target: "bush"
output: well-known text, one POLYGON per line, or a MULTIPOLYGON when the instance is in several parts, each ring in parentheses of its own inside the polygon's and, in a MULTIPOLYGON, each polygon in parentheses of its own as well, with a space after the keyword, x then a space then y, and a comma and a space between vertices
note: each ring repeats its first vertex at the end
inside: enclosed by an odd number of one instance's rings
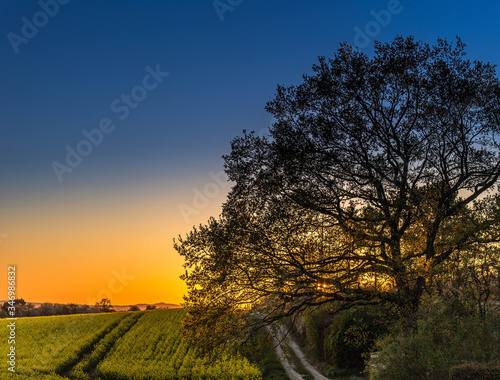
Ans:
POLYGON ((331 314, 329 310, 320 308, 304 315, 303 321, 304 327, 303 342, 306 350, 305 350, 309 357, 316 361, 320 361, 325 360, 323 345, 324 346, 325 331, 332 319, 331 314))
POLYGON ((449 377, 450 369, 465 362, 477 362, 488 363, 500 357, 500 320, 496 317, 488 317, 484 320, 474 315, 460 314, 454 310, 450 313, 450 308, 436 306, 434 316, 428 313, 425 319, 420 319, 418 329, 415 333, 406 333, 399 330, 377 342, 377 348, 379 352, 368 361, 368 371, 372 380, 381 379, 405 380, 418 379, 445 379, 449 377))
POLYGON ((269 333, 265 330, 262 329, 255 332, 248 340, 243 348, 242 354, 252 363, 257 364, 261 372, 264 379, 269 380, 284 380, 289 379, 284 368, 283 368, 279 359, 275 352, 274 343, 269 333))
POLYGON ((348 372, 355 373, 362 371, 364 367, 365 358, 372 348, 375 342, 376 338, 382 334, 387 333, 386 318, 382 317, 387 314, 380 309, 375 307, 359 307, 345 311, 336 318, 329 328, 324 344, 325 356, 332 365, 341 370, 347 370, 348 372))
POLYGON ((500 366, 495 366, 491 364, 487 365, 478 363, 466 363, 459 365, 455 366, 450 369, 450 380, 474 380, 478 379, 485 380, 500 380, 500 366))

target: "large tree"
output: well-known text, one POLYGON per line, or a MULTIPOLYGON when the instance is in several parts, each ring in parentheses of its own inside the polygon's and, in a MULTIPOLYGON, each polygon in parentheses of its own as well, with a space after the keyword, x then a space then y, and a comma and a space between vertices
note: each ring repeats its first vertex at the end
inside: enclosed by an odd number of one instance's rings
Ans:
POLYGON ((344 43, 331 59, 320 57, 311 75, 304 75, 302 85, 277 88, 276 98, 265 107, 276 119, 267 138, 248 133, 233 140, 231 153, 224 157, 226 173, 234 183, 220 217, 194 229, 184 238, 179 238, 175 246, 186 262, 185 280, 188 286, 186 305, 191 310, 186 325, 199 328, 194 336, 212 346, 225 339, 224 334, 247 333, 252 326, 265 324, 313 305, 336 302, 340 308, 385 302, 394 304, 411 326, 423 292, 433 275, 449 261, 479 245, 491 245, 498 241, 499 203, 495 192, 500 173, 499 131, 500 125, 500 86, 492 64, 465 59, 464 44, 457 38, 455 45, 442 39, 434 46, 399 36, 390 43, 376 43, 372 58, 344 43))

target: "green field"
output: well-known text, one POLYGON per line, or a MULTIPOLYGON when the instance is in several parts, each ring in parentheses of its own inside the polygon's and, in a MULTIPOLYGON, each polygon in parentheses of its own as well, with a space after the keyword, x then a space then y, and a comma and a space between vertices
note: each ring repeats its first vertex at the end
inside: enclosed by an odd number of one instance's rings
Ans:
MULTIPOLYGON (((68 378, 73 379, 145 379, 261 379, 262 375, 258 368, 243 358, 223 356, 216 361, 209 363, 204 359, 196 356, 193 349, 181 336, 181 323, 186 311, 182 309, 135 312, 27 318, 19 318, 16 323, 16 374, 8 373, 6 360, 3 361, 0 379, 34 379, 47 380, 68 378)), ((5 358, 9 352, 9 345, 6 339, 2 339, 0 346, 5 358)), ((7 325, 7 321, 1 321, 7 325)))

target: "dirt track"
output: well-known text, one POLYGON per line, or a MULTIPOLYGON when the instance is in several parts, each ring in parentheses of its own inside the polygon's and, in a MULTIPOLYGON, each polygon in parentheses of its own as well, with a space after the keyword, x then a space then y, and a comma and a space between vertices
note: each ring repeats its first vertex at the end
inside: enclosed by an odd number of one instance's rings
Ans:
POLYGON ((290 363, 285 354, 282 347, 284 345, 290 347, 306 369, 313 376, 315 380, 331 380, 317 371, 317 369, 308 362, 304 354, 298 345, 288 333, 283 325, 279 324, 272 330, 268 327, 274 342, 276 354, 277 354, 287 374, 291 380, 304 380, 303 376, 296 371, 290 363))

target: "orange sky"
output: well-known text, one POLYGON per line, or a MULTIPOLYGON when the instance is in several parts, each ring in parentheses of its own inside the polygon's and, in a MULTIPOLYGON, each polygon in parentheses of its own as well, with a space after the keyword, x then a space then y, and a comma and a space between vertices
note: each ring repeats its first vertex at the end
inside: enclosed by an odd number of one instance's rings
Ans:
MULTIPOLYGON (((61 196, 62 191, 35 195, 23 194, 2 207, 3 219, 9 223, 0 227, 0 233, 8 236, 0 239, 0 249, 3 272, 0 277, 6 279, 8 265, 13 264, 17 265, 17 296, 31 302, 78 303, 94 304, 97 299, 108 296, 114 305, 158 302, 181 303, 186 287, 179 277, 183 272, 183 260, 173 248, 173 238, 188 232, 194 224, 204 223, 211 215, 218 216, 229 186, 214 186, 215 182, 208 174, 197 181, 188 180, 175 184, 160 182, 125 188, 115 184, 109 187, 86 189, 78 186, 70 195, 61 196), (179 208, 180 203, 188 206, 199 214, 184 218, 179 208), (195 199, 195 188, 203 194, 208 191, 206 199, 195 199)), ((0 299, 6 299, 6 289, 0 294, 0 299)))

